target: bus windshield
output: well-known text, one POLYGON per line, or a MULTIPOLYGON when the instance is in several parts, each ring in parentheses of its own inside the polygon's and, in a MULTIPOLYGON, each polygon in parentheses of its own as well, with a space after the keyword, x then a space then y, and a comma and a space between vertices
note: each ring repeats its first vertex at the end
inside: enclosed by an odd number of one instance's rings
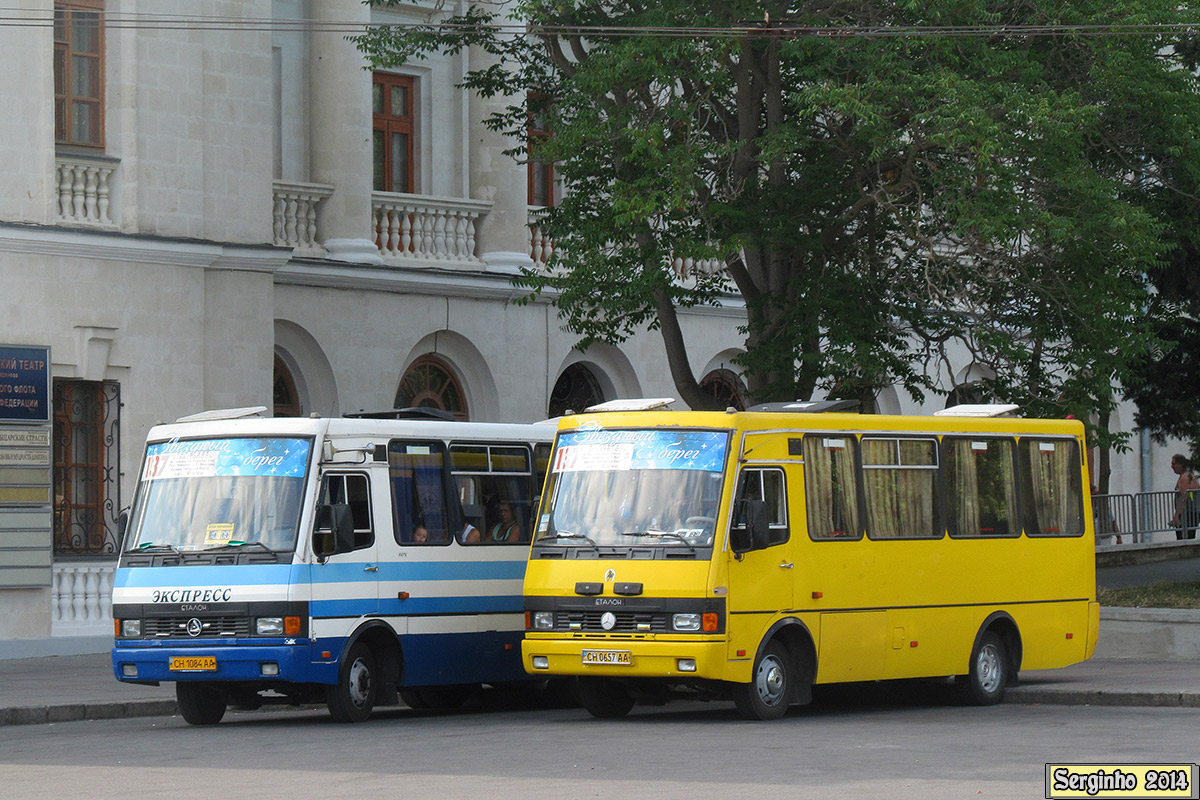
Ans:
POLYGON ((656 545, 689 548, 712 546, 729 438, 727 431, 647 430, 586 430, 561 433, 551 461, 551 477, 546 496, 550 499, 540 514, 536 542, 543 545, 588 548, 656 545))
POLYGON ((166 442, 148 445, 139 493, 126 538, 125 551, 195 551, 234 548, 263 548, 275 551, 290 551, 295 549, 307 469, 312 441, 299 438, 223 438, 166 442))

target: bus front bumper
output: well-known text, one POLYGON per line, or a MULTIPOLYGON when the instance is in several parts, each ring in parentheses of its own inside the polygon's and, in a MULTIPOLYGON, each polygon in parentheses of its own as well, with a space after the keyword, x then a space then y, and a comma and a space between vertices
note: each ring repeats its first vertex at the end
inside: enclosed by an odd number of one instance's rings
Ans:
POLYGON ((522 643, 523 666, 530 675, 559 675, 689 679, 724 679, 727 662, 727 643, 723 640, 649 640, 534 638, 528 636, 522 643))
MULTIPOLYGON (((329 671, 325 666, 311 663, 309 643, 293 644, 259 642, 239 644, 229 641, 209 645, 169 646, 142 645, 138 642, 122 640, 112 650, 113 671, 117 680, 141 683, 172 681, 206 681, 229 682, 263 681, 306 682, 330 682, 329 676, 320 674, 329 671)), ((332 668, 336 675, 336 663, 332 668)))

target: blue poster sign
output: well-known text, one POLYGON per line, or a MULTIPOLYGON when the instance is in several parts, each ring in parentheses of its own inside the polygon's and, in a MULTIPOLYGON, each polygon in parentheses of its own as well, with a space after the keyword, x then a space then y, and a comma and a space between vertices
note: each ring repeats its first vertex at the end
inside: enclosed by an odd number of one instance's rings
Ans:
POLYGON ((50 423, 51 417, 50 374, 50 351, 48 347, 34 347, 7 345, 0 345, 0 423, 50 423))
POLYGON ((671 469, 721 472, 725 465, 729 436, 725 431, 690 431, 671 428, 639 430, 583 430, 559 434, 552 466, 553 472, 647 470, 671 469))
POLYGON ((294 438, 233 438, 229 439, 179 440, 149 445, 142 475, 143 480, 179 478, 230 477, 303 477, 307 469, 311 445, 310 440, 294 438))

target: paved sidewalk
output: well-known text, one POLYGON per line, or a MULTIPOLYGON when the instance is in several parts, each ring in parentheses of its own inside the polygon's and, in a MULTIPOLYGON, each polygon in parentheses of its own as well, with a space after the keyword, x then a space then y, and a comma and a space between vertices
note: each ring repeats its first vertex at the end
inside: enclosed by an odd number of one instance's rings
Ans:
MULTIPOLYGON (((143 686, 118 682, 112 674, 109 653, 93 653, 0 659, 0 724, 29 724, 176 714, 174 685, 143 686)), ((1049 704, 1200 707, 1200 664, 1193 662, 1168 662, 1112 659, 1096 660, 1058 670, 1029 671, 1021 673, 1021 685, 1009 691, 1006 702, 1049 704)))

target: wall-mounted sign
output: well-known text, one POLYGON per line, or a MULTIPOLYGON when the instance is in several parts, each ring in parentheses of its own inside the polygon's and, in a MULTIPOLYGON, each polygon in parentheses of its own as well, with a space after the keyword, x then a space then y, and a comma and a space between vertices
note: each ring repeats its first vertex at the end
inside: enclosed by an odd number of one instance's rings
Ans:
POLYGON ((46 347, 34 347, 10 345, 0 345, 0 423, 49 423, 51 419, 50 368, 50 349, 46 347))

